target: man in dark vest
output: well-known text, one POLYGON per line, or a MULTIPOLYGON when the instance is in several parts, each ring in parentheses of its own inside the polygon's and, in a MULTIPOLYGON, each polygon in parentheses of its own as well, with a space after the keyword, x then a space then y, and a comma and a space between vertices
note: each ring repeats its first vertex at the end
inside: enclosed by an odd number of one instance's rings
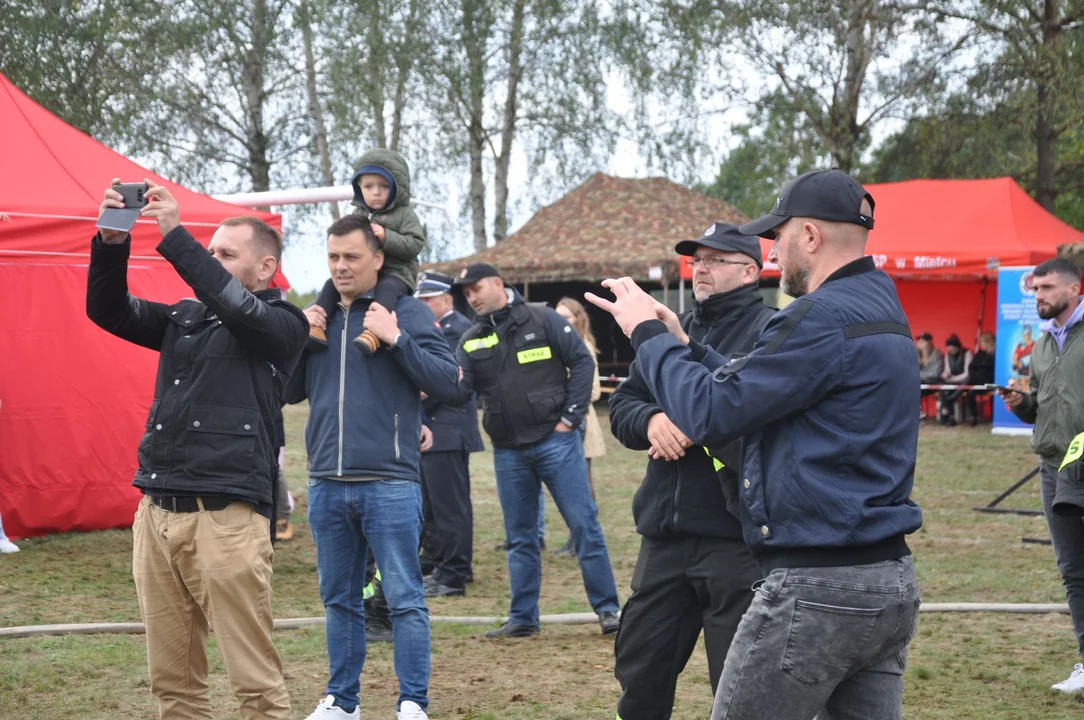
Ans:
POLYGON ((512 600, 509 620, 487 637, 527 637, 540 631, 538 601, 541 579, 541 560, 537 527, 539 484, 545 482, 572 534, 588 598, 605 635, 618 631, 618 598, 607 549, 587 480, 587 470, 579 427, 587 411, 595 365, 584 343, 563 318, 546 305, 528 304, 513 288, 506 288, 495 267, 480 263, 466 267, 455 282, 479 317, 462 338, 456 356, 463 373, 456 401, 465 402, 477 391, 483 407, 483 426, 492 440, 498 493, 504 516, 512 600))
MULTIPOLYGON (((472 397, 466 404, 457 407, 428 398, 423 399, 423 405, 433 437, 432 447, 422 454, 423 521, 432 554, 433 572, 425 578, 425 593, 427 597, 464 595, 466 583, 473 581, 472 562, 473 516, 470 496, 469 453, 484 450, 478 428, 476 399, 472 397)), ((471 322, 454 308, 451 293, 453 278, 434 272, 421 273, 415 295, 426 303, 438 319, 439 326, 452 351, 458 347, 461 336, 471 327, 471 322)))
MULTIPOLYGON (((632 584, 633 593, 621 614, 621 632, 615 645, 615 673, 622 687, 617 716, 622 720, 664 720, 671 717, 677 678, 687 663, 703 628, 713 694, 738 625, 753 596, 751 586, 763 576, 743 540, 738 507, 737 480, 741 465, 741 441, 735 441, 720 458, 711 458, 702 446, 695 446, 668 418, 644 382, 635 360, 625 381, 617 387, 610 400, 610 423, 614 436, 627 448, 649 452, 646 474, 633 502, 633 515, 642 540, 632 584)), ((750 353, 775 310, 764 305, 759 285, 762 257, 759 239, 742 235, 734 224, 714 223, 700 239, 681 241, 675 248, 680 255, 692 256, 695 309, 681 316, 681 326, 696 341, 730 358, 750 353)))

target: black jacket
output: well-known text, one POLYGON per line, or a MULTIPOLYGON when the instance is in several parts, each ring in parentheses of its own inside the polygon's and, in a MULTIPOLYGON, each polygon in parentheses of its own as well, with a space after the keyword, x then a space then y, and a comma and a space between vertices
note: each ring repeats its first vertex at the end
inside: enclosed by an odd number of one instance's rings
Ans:
POLYGON ((301 311, 281 299, 278 290, 250 293, 183 228, 179 227, 164 236, 156 250, 171 263, 197 296, 169 306, 129 296, 126 276, 130 244, 106 245, 96 236, 92 243, 87 292, 87 315, 93 322, 116 336, 160 353, 155 393, 138 454, 139 466, 133 484, 147 493, 177 495, 223 494, 261 503, 271 503, 277 468, 274 420, 283 403, 285 387, 306 342, 309 326, 301 311))
MULTIPOLYGON (((742 537, 741 525, 737 517, 729 511, 721 482, 735 482, 740 464, 740 443, 735 443, 722 455, 727 467, 718 474, 703 447, 695 445, 687 449, 684 457, 676 461, 649 459, 645 476, 633 500, 633 513, 637 531, 643 536, 659 539, 687 534, 738 539, 742 537)), ((733 291, 713 296, 681 316, 682 326, 692 339, 716 349, 723 355, 741 355, 751 351, 775 309, 765 306, 757 285, 747 285, 733 291)), ((625 446, 634 450, 646 450, 651 446, 647 436, 648 422, 652 416, 663 411, 649 392, 636 363, 630 366, 628 378, 615 389, 610 401, 610 422, 613 435, 625 446)))
MULTIPOLYGON (((477 400, 473 396, 466 404, 459 406, 450 405, 431 398, 426 398, 423 402, 423 409, 428 418, 428 425, 433 433, 433 446, 429 452, 463 451, 468 453, 482 451, 484 447, 479 433, 477 413, 477 400)), ((458 347, 461 337, 473 325, 466 317, 457 311, 453 310, 437 321, 453 353, 458 347)))
POLYGON ((559 420, 576 429, 586 416, 596 366, 584 342, 558 313, 545 305, 527 304, 514 288, 506 288, 510 302, 505 308, 479 319, 462 337, 455 357, 463 373, 454 403, 465 404, 476 391, 483 407, 483 425, 495 447, 508 448, 526 447, 549 437, 559 420))

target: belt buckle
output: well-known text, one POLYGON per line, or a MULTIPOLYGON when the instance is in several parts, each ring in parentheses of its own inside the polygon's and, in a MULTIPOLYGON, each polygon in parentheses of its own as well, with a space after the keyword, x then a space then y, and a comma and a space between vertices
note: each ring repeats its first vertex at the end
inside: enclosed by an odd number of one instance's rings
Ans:
POLYGON ((176 513, 178 512, 177 507, 177 496, 170 496, 170 498, 172 506, 172 512, 176 513))

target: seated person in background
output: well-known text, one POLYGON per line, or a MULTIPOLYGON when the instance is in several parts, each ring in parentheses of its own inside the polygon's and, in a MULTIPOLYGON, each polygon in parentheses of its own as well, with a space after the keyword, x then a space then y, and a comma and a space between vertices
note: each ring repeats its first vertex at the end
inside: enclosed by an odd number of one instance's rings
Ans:
POLYGON ((923 331, 916 340, 920 373, 920 383, 925 384, 941 384, 944 366, 943 356, 940 350, 934 347, 932 334, 923 331))
MULTIPOLYGON (((964 349, 957 335, 953 334, 946 340, 946 354, 942 376, 944 384, 955 385, 966 384, 969 374, 969 368, 972 358, 971 351, 964 349)), ((961 389, 941 390, 940 424, 951 426, 956 426, 955 411, 955 402, 965 391, 961 389)))
MULTIPOLYGON (((995 352, 995 335, 991 332, 987 331, 980 334, 979 345, 968 366, 968 376, 966 384, 980 386, 994 382, 995 352)), ((986 391, 980 390, 969 390, 964 393, 964 407, 970 413, 969 424, 974 427, 978 422, 978 415, 977 398, 986 391)))

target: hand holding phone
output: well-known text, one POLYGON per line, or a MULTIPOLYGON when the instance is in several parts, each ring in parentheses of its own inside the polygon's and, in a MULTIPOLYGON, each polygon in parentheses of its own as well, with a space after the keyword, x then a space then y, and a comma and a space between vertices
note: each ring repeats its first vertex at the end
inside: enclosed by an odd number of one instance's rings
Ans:
POLYGON ((101 231, 103 241, 110 243, 123 242, 138 218, 141 210, 147 203, 146 194, 148 187, 147 182, 131 183, 122 183, 117 179, 113 179, 110 188, 105 191, 105 197, 100 209, 97 226, 101 231))
POLYGON ((1011 410, 1021 404, 1024 398, 1022 391, 1014 386, 1005 386, 989 383, 984 386, 990 390, 996 390, 1003 400, 1006 407, 1011 410))

